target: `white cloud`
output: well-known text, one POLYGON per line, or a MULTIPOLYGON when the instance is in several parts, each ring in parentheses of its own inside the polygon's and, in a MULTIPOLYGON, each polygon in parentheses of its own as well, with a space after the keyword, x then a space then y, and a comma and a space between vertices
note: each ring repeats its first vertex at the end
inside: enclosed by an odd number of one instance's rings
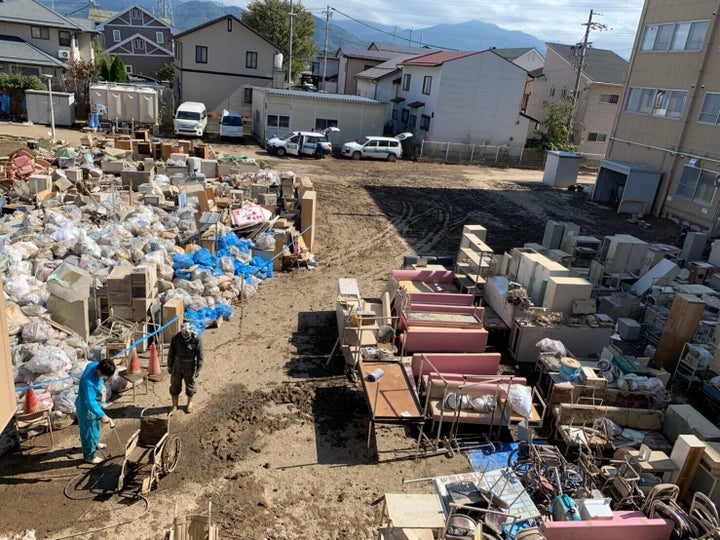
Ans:
MULTIPOLYGON (((453 24, 474 20, 495 24, 505 29, 525 32, 545 41, 558 42, 569 44, 582 41, 590 9, 595 10, 593 21, 607 26, 607 30, 592 30, 589 39, 599 48, 611 49, 624 56, 629 56, 644 0, 628 0, 622 3, 615 0, 533 0, 518 1, 478 0, 371 0, 343 0, 339 2, 324 0, 299 0, 300 4, 316 16, 323 17, 327 6, 334 8, 333 20, 343 20, 345 14, 356 19, 417 30, 444 23, 453 24)), ((245 7, 248 2, 243 0, 225 0, 230 3, 245 7)))

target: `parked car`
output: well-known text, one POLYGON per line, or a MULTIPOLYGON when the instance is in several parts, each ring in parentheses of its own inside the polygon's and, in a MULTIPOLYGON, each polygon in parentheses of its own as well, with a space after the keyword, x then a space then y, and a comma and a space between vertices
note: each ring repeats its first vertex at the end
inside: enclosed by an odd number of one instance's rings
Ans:
POLYGON ((237 138, 244 138, 244 124, 242 116, 238 111, 232 110, 223 110, 222 116, 220 120, 220 140, 224 137, 237 138))
POLYGON ((383 159, 390 161, 394 161, 402 156, 403 151, 401 141, 412 137, 413 133, 405 132, 392 137, 374 136, 365 136, 360 138, 355 141, 343 144, 342 151, 342 155, 357 160, 362 158, 383 159))
POLYGON ((207 111, 205 105, 200 102, 187 101, 182 103, 177 109, 174 119, 174 130, 175 136, 182 135, 188 135, 192 136, 203 137, 207 126, 207 111))
POLYGON ((327 133, 331 131, 340 131, 336 128, 328 128, 322 132, 295 131, 288 134, 283 137, 273 137, 266 142, 266 148, 269 153, 282 157, 286 155, 323 157, 326 154, 332 154, 332 143, 328 140, 327 133), (299 148, 302 143, 302 149, 299 148))

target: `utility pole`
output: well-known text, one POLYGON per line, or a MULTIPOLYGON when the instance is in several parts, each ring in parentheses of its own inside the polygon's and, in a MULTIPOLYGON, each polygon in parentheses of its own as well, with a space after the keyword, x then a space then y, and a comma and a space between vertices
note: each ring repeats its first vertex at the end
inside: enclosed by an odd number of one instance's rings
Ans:
POLYGON ((332 14, 331 7, 327 4, 326 15, 325 31, 324 48, 324 52, 323 59, 324 57, 322 76, 322 90, 325 91, 326 89, 326 75, 327 65, 328 43, 329 21, 332 14))
POLYGON ((288 86, 292 85, 292 60, 293 38, 293 20, 295 16, 293 9, 293 0, 290 0, 289 23, 289 50, 288 67, 287 71, 288 73, 287 78, 288 86))
POLYGON ((580 59, 577 65, 577 70, 575 84, 573 94, 573 104, 572 113, 569 122, 569 127, 571 131, 571 136, 574 140, 574 132, 575 118, 578 106, 581 77, 584 70, 589 40, 589 36, 591 29, 604 30, 608 28, 606 25, 592 22, 594 12, 591 8, 587 23, 583 23, 586 27, 583 42, 577 46, 580 48, 580 59))

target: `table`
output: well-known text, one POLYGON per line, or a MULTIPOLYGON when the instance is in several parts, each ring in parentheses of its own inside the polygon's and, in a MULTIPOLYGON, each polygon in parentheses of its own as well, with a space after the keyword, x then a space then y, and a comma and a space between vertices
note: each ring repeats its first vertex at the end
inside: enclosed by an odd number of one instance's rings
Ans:
POLYGON ((446 519, 439 497, 435 494, 401 494, 385 493, 384 502, 380 525, 387 524, 388 528, 415 529, 421 529, 439 532, 444 531, 446 519))

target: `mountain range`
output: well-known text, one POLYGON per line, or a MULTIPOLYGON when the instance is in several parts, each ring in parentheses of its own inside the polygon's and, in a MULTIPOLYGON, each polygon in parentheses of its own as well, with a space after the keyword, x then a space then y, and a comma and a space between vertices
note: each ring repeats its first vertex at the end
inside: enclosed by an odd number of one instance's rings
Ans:
MULTIPOLYGON (((353 19, 343 19, 341 14, 335 14, 328 27, 328 51, 333 52, 342 47, 348 48, 365 48, 374 41, 416 46, 426 45, 435 48, 462 50, 482 50, 492 47, 502 48, 533 47, 545 55, 545 45, 543 41, 523 32, 506 30, 494 24, 475 20, 457 24, 441 24, 429 27, 416 29, 385 25, 353 19)), ((226 14, 232 14, 241 19, 244 10, 237 6, 229 6, 206 0, 195 0, 179 1, 175 0, 173 9, 175 30, 179 32, 226 14)), ((150 12, 155 12, 157 5, 156 0, 96 0, 97 9, 112 11, 122 11, 135 4, 139 5, 150 12)), ((60 13, 81 17, 87 16, 90 7, 78 11, 75 4, 67 5, 51 0, 40 0, 46 7, 54 7, 60 13)), ((325 19, 313 16, 315 23, 315 40, 319 50, 323 50, 325 45, 325 19)))

